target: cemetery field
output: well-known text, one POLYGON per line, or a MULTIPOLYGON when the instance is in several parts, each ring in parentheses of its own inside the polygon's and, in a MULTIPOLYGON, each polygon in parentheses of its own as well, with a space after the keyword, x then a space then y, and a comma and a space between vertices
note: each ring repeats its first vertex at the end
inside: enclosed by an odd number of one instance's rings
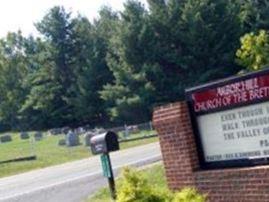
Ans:
MULTIPOLYGON (((32 136, 32 133, 30 133, 30 139, 21 140, 18 133, 9 133, 12 137, 12 141, 10 142, 0 144, 0 162, 2 161, 34 155, 38 158, 36 160, 5 163, 0 163, 0 177, 2 177, 20 173, 28 171, 35 169, 42 168, 71 161, 76 160, 82 159, 91 156, 91 151, 90 153, 89 148, 83 145, 83 137, 80 135, 81 145, 72 147, 59 146, 57 142, 65 137, 63 135, 53 136, 44 135, 43 139, 39 141, 35 141, 32 136)), ((121 149, 124 149, 140 145, 154 142, 158 140, 158 137, 153 137, 155 138, 143 139, 129 142, 125 142, 120 144, 121 149)))

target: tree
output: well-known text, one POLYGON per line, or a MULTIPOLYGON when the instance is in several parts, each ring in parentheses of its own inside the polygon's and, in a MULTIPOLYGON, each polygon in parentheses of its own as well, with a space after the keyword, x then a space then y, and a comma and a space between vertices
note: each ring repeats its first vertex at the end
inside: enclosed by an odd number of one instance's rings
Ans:
POLYGON ((243 28, 244 28, 244 32, 258 31, 260 29, 268 29, 269 27, 269 1, 267 0, 236 0, 235 3, 240 5, 241 9, 240 13, 239 14, 243 28))
POLYGON ((114 79, 113 83, 105 85, 104 89, 101 93, 102 98, 107 102, 112 119, 124 122, 130 122, 147 120, 149 117, 149 109, 151 102, 152 94, 154 89, 151 83, 147 78, 147 72, 152 68, 145 63, 147 55, 149 55, 147 47, 148 45, 148 40, 151 34, 145 18, 147 13, 143 6, 139 2, 133 1, 127 1, 124 11, 121 14, 121 19, 115 24, 116 28, 115 32, 110 40, 110 44, 107 59, 108 66, 113 73, 114 79))
POLYGON ((240 68, 234 61, 234 55, 236 50, 239 45, 238 39, 242 33, 239 16, 240 6, 232 1, 222 0, 200 0, 178 1, 172 0, 168 1, 160 0, 157 1, 149 0, 149 11, 146 11, 144 7, 139 3, 135 1, 128 1, 117 25, 116 33, 110 41, 110 50, 107 61, 114 77, 114 81, 111 85, 106 85, 101 95, 110 105, 110 111, 113 117, 117 117, 123 120, 141 120, 141 117, 148 119, 151 109, 155 103, 171 102, 176 100, 183 99, 185 87, 187 87, 223 77, 236 73, 240 68))
POLYGON ((103 8, 100 12, 102 16, 92 24, 84 17, 79 17, 73 20, 74 25, 72 39, 74 42, 74 53, 73 57, 75 58, 73 66, 74 75, 76 79, 71 89, 71 94, 67 99, 68 103, 74 108, 74 117, 78 123, 83 124, 88 123, 95 124, 104 121, 106 118, 106 114, 104 108, 104 102, 100 99, 99 92, 107 82, 111 82, 111 73, 109 70, 105 60, 106 56, 109 37, 107 35, 111 28, 111 24, 105 24, 106 21, 112 22, 117 19, 114 13, 107 8, 103 8), (109 27, 105 26, 109 25, 109 27))
POLYGON ((25 103, 22 110, 26 114, 34 114, 32 122, 46 128, 67 125, 75 126, 83 124, 96 124, 102 121, 106 118, 103 103, 99 96, 99 92, 105 84, 111 81, 111 73, 108 68, 105 60, 108 44, 108 34, 112 27, 110 23, 117 19, 117 15, 107 8, 101 10, 101 17, 92 24, 84 17, 80 16, 73 18, 70 17, 71 13, 67 13, 62 7, 53 7, 42 21, 36 24, 37 28, 44 37, 44 40, 37 40, 38 46, 36 47, 29 45, 29 56, 32 58, 33 64, 38 64, 38 70, 29 75, 28 79, 31 90, 25 103))
POLYGON ((22 36, 20 31, 16 33, 8 33, 6 37, 0 41, 0 98, 0 119, 1 125, 0 130, 7 129, 17 129, 19 125, 20 115, 19 111, 22 104, 26 96, 26 89, 24 86, 24 80, 28 72, 27 59, 25 56, 24 43, 25 40, 22 36))
POLYGON ((41 66, 37 71, 32 74, 29 80, 31 86, 31 90, 24 105, 22 110, 26 112, 27 111, 36 114, 35 122, 39 122, 39 125, 42 125, 46 127, 54 127, 64 125, 72 121, 72 109, 68 105, 66 100, 69 95, 69 90, 74 80, 73 72, 71 68, 74 58, 72 57, 73 51, 73 43, 71 37, 73 25, 70 18, 70 14, 65 11, 63 7, 53 7, 48 13, 40 22, 36 24, 37 30, 43 35, 45 40, 39 42, 40 50, 34 54, 35 62, 41 66))

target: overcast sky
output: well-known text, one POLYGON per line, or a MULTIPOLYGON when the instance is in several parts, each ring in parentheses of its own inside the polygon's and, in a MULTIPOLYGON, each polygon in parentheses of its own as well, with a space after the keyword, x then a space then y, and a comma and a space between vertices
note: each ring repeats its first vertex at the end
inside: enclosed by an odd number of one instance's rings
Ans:
MULTIPOLYGON (((50 8, 57 5, 61 5, 65 7, 69 11, 71 11, 76 14, 78 12, 86 16, 91 20, 98 15, 98 11, 102 5, 106 5, 110 6, 115 10, 122 10, 124 0, 4 0, 0 0, 1 4, 0 9, 0 38, 6 35, 8 31, 16 31, 19 29, 22 31, 23 35, 34 34, 35 36, 36 32, 33 23, 40 21, 50 8)), ((139 0, 145 4, 146 0, 139 0)))

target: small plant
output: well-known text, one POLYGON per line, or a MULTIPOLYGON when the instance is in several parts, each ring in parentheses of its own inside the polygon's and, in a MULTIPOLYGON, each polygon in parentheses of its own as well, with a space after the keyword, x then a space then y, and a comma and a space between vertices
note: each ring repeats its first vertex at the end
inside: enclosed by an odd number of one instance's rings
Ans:
POLYGON ((264 30, 261 30, 257 33, 253 33, 253 32, 246 34, 240 39, 241 45, 240 49, 238 49, 236 53, 237 59, 237 63, 247 68, 247 70, 252 71, 259 70, 263 68, 264 66, 269 64, 269 57, 268 59, 269 53, 269 32, 264 30))
POLYGON ((196 189, 192 188, 185 188, 179 192, 175 193, 174 194, 167 190, 157 188, 151 185, 146 179, 143 175, 143 173, 126 167, 123 171, 121 181, 120 179, 119 186, 117 196, 117 202, 206 202, 206 196, 198 193, 196 189))
MULTIPOLYGON (((163 167, 157 166, 142 171, 138 171, 132 168, 125 168, 121 174, 121 176, 117 182, 117 198, 116 202, 206 202, 208 196, 198 193, 195 188, 185 188, 178 192, 171 192, 166 185, 163 171, 163 167)), ((89 202, 110 202, 110 196, 109 191, 106 187, 97 193, 94 197, 89 199, 89 202)))
POLYGON ((169 202, 164 198, 168 198, 162 194, 153 189, 146 179, 145 179, 141 173, 133 169, 127 168, 126 167, 123 171, 121 181, 120 179, 117 195, 117 202, 169 202))
POLYGON ((198 193, 196 189, 192 188, 185 188, 179 192, 175 194, 173 201, 174 202, 205 202, 206 200, 206 196, 198 193))

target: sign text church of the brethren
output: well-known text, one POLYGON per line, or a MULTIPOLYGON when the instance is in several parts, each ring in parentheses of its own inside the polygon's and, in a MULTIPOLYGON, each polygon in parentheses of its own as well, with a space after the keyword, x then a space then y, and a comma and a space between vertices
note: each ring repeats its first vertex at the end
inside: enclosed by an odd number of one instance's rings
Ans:
POLYGON ((153 119, 154 126, 159 135, 165 169, 168 183, 171 189, 179 189, 188 186, 194 186, 202 192, 207 193, 210 201, 236 202, 240 201, 244 202, 249 201, 257 202, 262 201, 269 201, 269 69, 262 71, 225 79, 186 90, 186 101, 174 103, 159 107, 154 110, 153 119))

